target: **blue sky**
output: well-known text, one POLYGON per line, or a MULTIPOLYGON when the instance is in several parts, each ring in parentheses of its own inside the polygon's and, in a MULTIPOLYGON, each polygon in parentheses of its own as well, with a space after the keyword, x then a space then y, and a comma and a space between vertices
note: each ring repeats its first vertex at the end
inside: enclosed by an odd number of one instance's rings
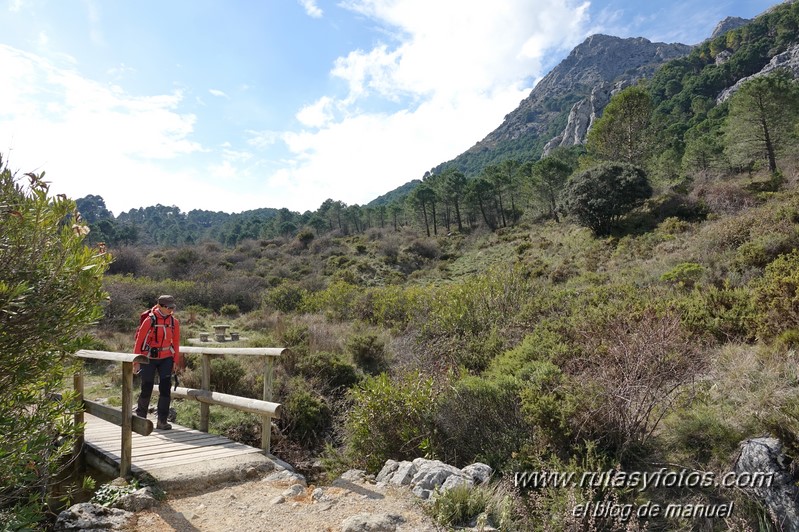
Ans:
POLYGON ((76 199, 89 194, 101 195, 114 213, 157 204, 178 206, 181 210, 206 209, 233 213, 263 207, 315 210, 327 198, 361 205, 465 151, 499 125, 540 79, 586 37, 595 33, 694 44, 709 36, 717 22, 726 16, 751 18, 776 3, 770 0, 673 1, 613 0, 259 0, 0 0, 0 152, 13 171, 44 171, 53 191, 76 199))

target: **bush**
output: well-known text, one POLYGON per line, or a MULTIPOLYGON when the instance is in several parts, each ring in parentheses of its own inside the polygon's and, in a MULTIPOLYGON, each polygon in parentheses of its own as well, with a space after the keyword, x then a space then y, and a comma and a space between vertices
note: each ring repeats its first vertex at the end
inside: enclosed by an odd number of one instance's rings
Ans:
POLYGON ((52 395, 63 390, 63 380, 75 371, 74 359, 70 355, 84 346, 87 337, 86 328, 103 315, 99 305, 104 299, 101 287, 102 276, 111 257, 83 245, 86 228, 77 217, 75 202, 60 196, 50 198, 47 184, 39 175, 27 174, 29 185, 18 184, 16 177, 0 161, 0 323, 0 350, 3 360, 0 370, 0 474, 0 513, 4 521, 17 523, 20 529, 40 529, 37 524, 49 499, 54 477, 66 467, 63 459, 72 452, 76 436, 72 415, 80 407, 74 394, 65 393, 62 401, 53 401, 52 395))
POLYGON ((387 369, 388 366, 385 354, 385 343, 374 334, 365 334, 363 335, 354 335, 349 338, 346 343, 346 348, 351 354, 356 365, 368 373, 376 374, 387 369))
POLYGON ((447 389, 438 397, 435 407, 436 436, 434 442, 434 452, 446 462, 461 467, 479 461, 489 464, 498 470, 530 438, 530 425, 526 423, 521 411, 521 402, 518 395, 520 384, 516 379, 505 377, 494 381, 475 377, 466 377, 447 389))
POLYGON ((660 280, 672 283, 682 287, 692 288, 696 282, 700 279, 705 269, 699 264, 691 262, 677 264, 677 266, 661 275, 660 280))
POLYGON ((479 515, 487 511, 491 503, 490 493, 486 490, 464 485, 460 485, 442 493, 435 495, 431 504, 426 510, 433 519, 440 525, 449 527, 460 526, 467 526, 479 515))
POLYGON ((346 361, 338 354, 322 352, 317 352, 303 356, 297 360, 295 368, 299 374, 318 383, 327 392, 350 388, 360 380, 358 373, 353 365, 346 361))
POLYGON ((283 401, 284 408, 281 423, 285 428, 290 438, 304 445, 312 445, 319 442, 332 425, 332 412, 324 398, 313 390, 309 384, 303 378, 296 378, 289 381, 289 392, 283 401))
POLYGON ((287 313, 297 310, 300 306, 306 293, 304 289, 295 284, 287 282, 282 282, 277 286, 267 291, 264 296, 263 302, 267 307, 287 313))
POLYGON ((799 328, 799 250, 795 250, 790 253, 779 257, 767 266, 763 278, 753 283, 753 295, 758 311, 756 316, 758 331, 763 339, 770 339, 789 329, 799 328))
POLYGON ((750 290, 745 288, 737 288, 726 286, 719 288, 711 285, 695 289, 687 298, 677 302, 683 324, 691 333, 701 337, 710 335, 720 342, 733 341, 751 341, 755 338, 757 310, 750 290))
POLYGON ((227 317, 235 317, 240 314, 240 310, 238 305, 232 304, 224 304, 220 309, 220 315, 227 317))
POLYGON ((240 362, 234 359, 222 358, 216 358, 211 361, 211 386, 212 390, 223 393, 236 395, 240 389, 240 384, 246 372, 240 362))
POLYGON ((612 228, 619 219, 652 195, 652 189, 643 170, 633 165, 617 163, 603 163, 574 176, 567 183, 564 203, 566 210, 577 218, 580 224, 591 229, 597 237, 610 234, 612 228))
POLYGON ((429 452, 433 430, 433 417, 435 398, 432 379, 425 378, 420 374, 409 374, 394 383, 385 373, 374 377, 368 377, 352 390, 350 396, 352 403, 345 422, 345 435, 346 453, 353 464, 364 468, 371 472, 379 471, 387 459, 412 460, 429 452))

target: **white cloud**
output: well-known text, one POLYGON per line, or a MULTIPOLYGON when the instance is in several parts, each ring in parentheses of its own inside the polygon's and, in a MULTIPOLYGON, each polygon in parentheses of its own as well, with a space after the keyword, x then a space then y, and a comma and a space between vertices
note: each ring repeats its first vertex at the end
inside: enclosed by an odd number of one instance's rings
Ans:
POLYGON ((287 187, 283 205, 299 210, 314 208, 329 197, 351 203, 364 203, 412 179, 420 178, 430 168, 457 156, 498 126, 506 114, 515 108, 531 89, 530 80, 542 77, 548 53, 568 51, 585 38, 588 2, 564 0, 496 0, 492 2, 464 2, 457 0, 350 0, 341 5, 381 24, 396 41, 378 43, 370 50, 355 50, 337 60, 330 74, 347 82, 348 93, 337 97, 326 95, 300 110, 296 118, 312 130, 286 134, 284 138, 295 158, 292 165, 270 177, 271 188, 287 187), (402 110, 386 113, 385 103, 402 110))
POLYGON ((244 133, 249 137, 246 141, 247 144, 258 149, 264 149, 274 144, 281 139, 282 133, 275 131, 262 131, 248 130, 244 133))
POLYGON ((23 7, 25 3, 25 0, 9 0, 8 4, 8 8, 10 12, 20 12, 23 7))
POLYGON ((229 96, 223 91, 216 89, 209 89, 208 92, 212 95, 216 97, 221 97, 229 99, 229 96))
POLYGON ((0 44, 0 64, 4 64, 4 75, 0 77, 0 101, 5 102, 0 112, 0 151, 6 153, 10 167, 20 171, 45 171, 55 193, 66 192, 74 198, 92 194, 102 195, 111 210, 117 213, 132 206, 145 206, 157 203, 211 207, 222 198, 236 196, 217 184, 203 184, 204 176, 183 163, 187 155, 201 156, 206 151, 192 139, 196 116, 178 111, 184 97, 181 92, 150 96, 131 96, 115 86, 108 86, 86 79, 73 69, 59 67, 38 56, 0 44))
POLYGON ((319 128, 324 126, 332 120, 333 116, 332 110, 333 100, 326 96, 321 98, 313 104, 303 107, 296 115, 297 119, 304 125, 310 127, 319 128))
POLYGON ((313 18, 320 18, 323 16, 323 12, 317 5, 315 0, 298 0, 298 2, 305 10, 308 15, 313 18))

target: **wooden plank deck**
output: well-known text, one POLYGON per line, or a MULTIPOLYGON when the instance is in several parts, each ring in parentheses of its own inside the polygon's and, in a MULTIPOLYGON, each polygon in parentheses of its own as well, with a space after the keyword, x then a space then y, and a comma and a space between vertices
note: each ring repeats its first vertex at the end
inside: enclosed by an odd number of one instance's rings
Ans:
MULTIPOLYGON (((224 469, 227 463, 231 470, 241 466, 242 457, 256 459, 256 454, 266 459, 261 449, 234 442, 222 436, 213 435, 172 423, 172 430, 154 430, 148 437, 133 433, 132 438, 132 473, 137 476, 146 473, 158 480, 174 476, 175 470, 185 471, 193 466, 206 469, 212 466, 214 470, 224 469)), ((118 472, 121 453, 121 427, 86 413, 85 443, 89 447, 88 451, 97 455, 106 463, 115 464, 118 472)))

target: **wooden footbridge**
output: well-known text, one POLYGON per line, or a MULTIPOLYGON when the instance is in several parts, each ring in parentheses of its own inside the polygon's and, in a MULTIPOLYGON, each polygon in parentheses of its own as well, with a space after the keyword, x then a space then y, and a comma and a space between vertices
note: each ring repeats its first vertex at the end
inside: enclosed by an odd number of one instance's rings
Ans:
MULTIPOLYGON (((109 474, 125 477, 147 474, 166 484, 178 477, 183 483, 192 478, 210 477, 212 473, 224 477, 224 473, 267 461, 270 448, 271 420, 280 417, 281 405, 271 402, 273 360, 287 350, 280 348, 214 348, 181 346, 181 353, 202 355, 202 389, 177 388, 172 393, 173 398, 186 398, 200 401, 200 428, 196 430, 172 422, 172 430, 153 430, 153 420, 141 418, 133 414, 133 363, 147 364, 149 360, 144 356, 125 353, 83 350, 76 353, 76 357, 122 362, 122 407, 117 409, 83 399, 85 413, 76 414, 76 423, 85 423, 83 436, 77 442, 75 452, 93 466, 109 474), (261 356, 266 358, 263 400, 251 399, 210 391, 210 360, 213 355, 261 356), (257 414, 262 417, 262 448, 256 448, 208 433, 209 405, 217 405, 257 414)), ((83 375, 80 371, 74 378, 75 390, 83 397, 83 375)))

